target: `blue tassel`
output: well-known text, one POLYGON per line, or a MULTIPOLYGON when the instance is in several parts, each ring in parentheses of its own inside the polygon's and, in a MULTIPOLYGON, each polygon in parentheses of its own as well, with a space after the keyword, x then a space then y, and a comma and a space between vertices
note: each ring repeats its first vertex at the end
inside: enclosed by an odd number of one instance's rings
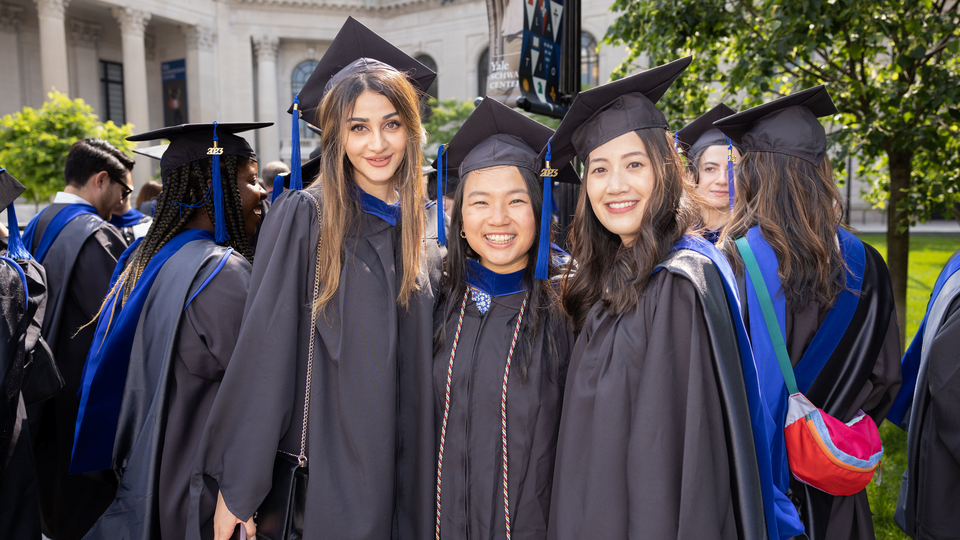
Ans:
POLYGON ((732 211, 735 201, 735 193, 734 170, 733 164, 734 162, 732 140, 727 137, 728 147, 728 158, 727 167, 728 187, 729 207, 732 211))
POLYGON ((7 207, 9 233, 7 250, 9 258, 16 259, 32 259, 30 254, 23 243, 19 229, 18 222, 15 211, 14 204, 12 203, 7 207))
POLYGON ((299 127, 300 115, 299 106, 300 102, 298 93, 294 100, 293 112, 292 131, 291 170, 289 188, 292 190, 303 190, 301 163, 301 157, 299 127))
POLYGON ((437 162, 437 199, 438 243, 443 246, 447 246, 446 233, 444 222, 444 208, 445 184, 444 179, 445 175, 444 158, 443 160, 445 145, 441 144, 438 149, 437 162))
MULTIPOLYGON (((552 188, 553 178, 544 175, 542 207, 539 239, 537 251, 537 259, 535 273, 535 278, 541 280, 549 280, 550 247, 550 233, 552 222, 552 188)), ((546 168, 550 168, 550 163, 552 156, 551 145, 552 137, 547 143, 547 151, 545 156, 546 168)))
MULTIPOLYGON (((224 199, 220 163, 220 157, 218 153, 214 152, 212 158, 212 174, 211 183, 214 200, 214 234, 216 243, 226 243, 229 239, 229 235, 226 230, 224 206, 224 199)), ((216 132, 217 122, 214 122, 213 136, 214 148, 216 148, 218 139, 216 132)))
POLYGON ((674 139, 675 151, 676 151, 678 155, 682 155, 682 151, 680 147, 679 134, 679 130, 675 132, 674 139))
POLYGON ((271 204, 282 194, 283 188, 283 174, 278 174, 273 181, 273 185, 271 197, 271 204))

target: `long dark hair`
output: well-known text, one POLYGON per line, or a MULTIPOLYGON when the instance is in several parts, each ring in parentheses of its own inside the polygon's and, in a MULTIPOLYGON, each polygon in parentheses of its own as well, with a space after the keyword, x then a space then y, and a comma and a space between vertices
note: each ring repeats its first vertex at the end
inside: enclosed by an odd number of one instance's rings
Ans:
MULTIPOLYGON (((645 207, 641 223, 634 240, 630 246, 623 245, 620 236, 607 230, 598 219, 589 200, 586 188, 581 189, 569 239, 572 257, 578 264, 575 272, 569 269, 567 278, 564 282, 562 301, 563 308, 573 321, 575 330, 579 333, 591 308, 598 300, 610 313, 619 314, 636 306, 656 265, 663 260, 680 237, 689 231, 700 217, 700 209, 690 183, 683 179, 683 166, 669 134, 657 127, 635 131, 644 145, 656 178, 652 194, 645 207)), ((589 181, 589 157, 585 166, 584 185, 589 181)))
POLYGON ((787 305, 791 310, 801 310, 813 302, 825 307, 831 307, 846 285, 845 263, 836 241, 837 228, 841 226, 844 207, 840 193, 834 184, 831 164, 825 157, 818 166, 793 156, 767 152, 749 152, 741 159, 736 180, 736 199, 730 220, 725 228, 720 241, 735 270, 742 275, 742 265, 732 240, 745 235, 750 228, 759 225, 764 237, 776 253, 779 265, 778 271, 787 305))
POLYGON ((319 176, 312 188, 322 191, 323 209, 319 266, 321 290, 313 311, 319 312, 333 297, 338 289, 342 263, 344 239, 349 228, 355 224, 360 212, 359 206, 349 192, 355 185, 352 166, 346 154, 347 120, 359 95, 368 90, 385 96, 396 109, 402 124, 409 133, 404 157, 396 173, 396 187, 400 194, 401 218, 402 279, 397 301, 400 306, 407 307, 411 293, 419 289, 418 280, 425 227, 425 190, 421 176, 421 141, 423 134, 419 110, 420 93, 411 85, 405 74, 393 70, 376 69, 351 75, 338 82, 324 98, 317 112, 316 123, 322 130, 323 157, 319 176))
MULTIPOLYGON (((529 288, 529 298, 513 362, 516 367, 522 382, 526 382, 530 363, 534 355, 534 349, 541 334, 544 339, 543 357, 546 363, 543 367, 544 372, 562 381, 568 359, 560 354, 557 336, 563 329, 563 313, 559 307, 557 286, 553 280, 546 282, 534 278, 538 251, 542 200, 542 187, 540 179, 530 170, 518 167, 530 197, 532 210, 535 217, 535 234, 533 244, 528 254, 527 264, 524 273, 524 279, 529 288)), ((463 226, 462 209, 466 179, 456 189, 451 215, 445 269, 439 305, 443 308, 444 322, 456 317, 467 288, 466 282, 467 258, 477 258, 466 239, 459 236, 463 226)), ((446 346, 445 324, 439 324, 435 334, 435 355, 446 346)), ((553 278, 558 278, 563 272, 551 261, 548 274, 553 278)), ((551 226, 551 240, 553 235, 551 226)))

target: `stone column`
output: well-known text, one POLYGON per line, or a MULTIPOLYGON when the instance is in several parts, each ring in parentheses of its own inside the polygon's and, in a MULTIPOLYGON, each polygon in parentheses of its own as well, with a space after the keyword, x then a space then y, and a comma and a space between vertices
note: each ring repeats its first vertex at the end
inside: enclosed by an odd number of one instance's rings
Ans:
POLYGON ((280 152, 278 117, 278 107, 277 55, 279 47, 279 38, 274 36, 254 36, 253 43, 258 65, 258 85, 257 120, 264 122, 273 122, 274 126, 257 131, 259 159, 261 166, 269 162, 278 160, 280 152))
POLYGON ((72 94, 84 100, 99 116, 103 117, 100 83, 100 67, 97 47, 102 26, 78 20, 69 20, 70 41, 73 46, 74 68, 72 72, 74 81, 72 94))
POLYGON ((41 73, 44 95, 54 89, 65 94, 69 94, 69 75, 65 26, 65 11, 69 0, 34 0, 38 8, 41 57, 41 73))
POLYGON ((187 102, 189 121, 193 123, 210 122, 217 120, 217 81, 216 48, 217 36, 216 31, 209 27, 199 26, 181 26, 181 30, 184 35, 186 44, 186 74, 187 102))
MULTIPOLYGON (((146 27, 151 16, 149 12, 142 11, 127 7, 114 7, 112 13, 117 20, 121 28, 124 88, 125 121, 134 125, 133 133, 142 133, 150 130, 149 119, 149 107, 144 37, 146 27)), ((139 187, 149 178, 153 164, 151 159, 137 154, 137 165, 134 170, 133 178, 135 186, 139 187)))
POLYGON ((0 51, 5 51, 0 56, 0 81, 0 114, 12 113, 20 109, 23 105, 21 94, 21 86, 20 55, 18 39, 18 32, 22 21, 21 16, 22 8, 8 5, 0 5, 0 51))

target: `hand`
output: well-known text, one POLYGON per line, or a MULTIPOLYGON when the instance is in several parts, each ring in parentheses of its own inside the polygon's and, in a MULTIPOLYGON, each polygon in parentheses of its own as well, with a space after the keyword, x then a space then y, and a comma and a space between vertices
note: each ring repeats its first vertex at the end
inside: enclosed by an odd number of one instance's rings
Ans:
POLYGON ((226 505, 221 492, 218 495, 218 499, 214 517, 214 540, 230 540, 232 536, 237 524, 243 524, 248 539, 255 539, 256 527, 252 517, 245 523, 232 514, 226 505))

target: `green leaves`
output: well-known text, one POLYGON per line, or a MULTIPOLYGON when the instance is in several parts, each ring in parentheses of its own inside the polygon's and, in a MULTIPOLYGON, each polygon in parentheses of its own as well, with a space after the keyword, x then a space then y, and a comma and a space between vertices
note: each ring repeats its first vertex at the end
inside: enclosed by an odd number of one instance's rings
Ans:
POLYGON ((46 103, 39 109, 25 108, 20 112, 4 116, 0 121, 0 165, 8 169, 27 189, 23 197, 30 202, 46 202, 64 186, 63 167, 70 146, 80 138, 102 138, 129 154, 134 145, 124 139, 133 133, 130 124, 120 127, 109 121, 105 124, 99 122, 91 107, 79 99, 71 100, 63 93, 51 92, 46 103))
POLYGON ((951 212, 960 190, 960 149, 955 141, 958 127, 956 104, 960 102, 960 18, 956 2, 942 4, 928 0, 804 0, 793 2, 770 0, 617 0, 615 7, 622 14, 608 32, 604 43, 627 46, 629 55, 613 76, 617 78, 640 67, 663 63, 686 54, 696 55, 692 65, 659 103, 676 129, 721 101, 739 110, 817 84, 826 83, 842 114, 834 120, 831 155, 855 154, 861 164, 859 173, 873 188, 867 199, 883 205, 889 180, 885 159, 888 151, 910 151, 913 163, 907 211, 910 219, 926 219, 935 212, 951 212))

